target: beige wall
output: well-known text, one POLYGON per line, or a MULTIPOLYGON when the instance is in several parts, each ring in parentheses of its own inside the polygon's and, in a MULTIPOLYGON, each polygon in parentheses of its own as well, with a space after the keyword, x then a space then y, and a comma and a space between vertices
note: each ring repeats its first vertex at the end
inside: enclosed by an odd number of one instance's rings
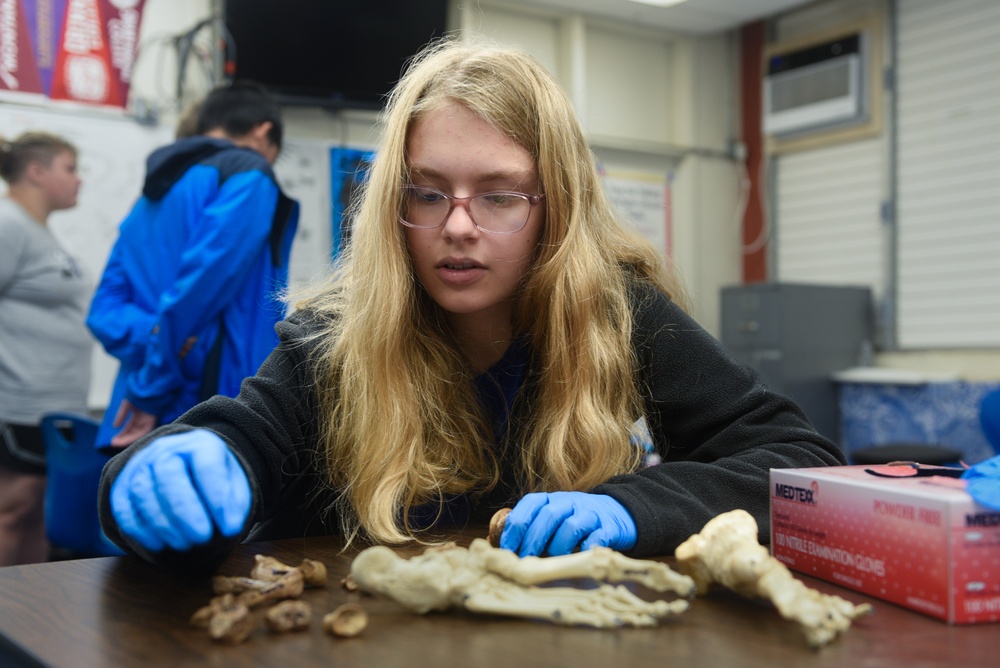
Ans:
MULTIPOLYGON (((669 170, 673 175, 673 255, 694 300, 693 314, 710 332, 719 332, 719 288, 741 281, 740 191, 742 180, 735 164, 725 158, 725 150, 738 129, 737 69, 738 39, 734 33, 693 38, 647 28, 594 20, 568 12, 536 11, 497 0, 480 0, 473 4, 455 2, 450 19, 452 28, 477 33, 527 49, 555 74, 573 101, 600 160, 622 167, 630 165, 644 171, 669 170)), ((143 56, 136 67, 134 93, 158 106, 164 123, 175 121, 170 102, 177 68, 162 37, 188 29, 211 12, 212 0, 148 0, 142 27, 143 56)), ((368 147, 377 141, 374 114, 362 112, 329 113, 316 109, 286 109, 289 136, 368 147)), ((954 373, 970 379, 1000 379, 1000 351, 955 351, 879 354, 875 360, 879 366, 954 373)), ((782 37, 817 30, 873 8, 869 0, 831 0, 813 3, 776 21, 782 37)), ((189 69, 192 94, 208 89, 209 84, 189 69)))
POLYGON ((622 169, 673 174, 671 222, 674 260, 694 301, 693 315, 713 334, 719 331, 719 288, 740 281, 739 176, 735 165, 725 154, 737 126, 733 35, 694 38, 636 26, 596 20, 568 12, 531 11, 498 2, 479 2, 474 10, 458 9, 458 25, 465 31, 515 45, 535 55, 561 83, 574 104, 596 154, 602 162, 622 169))
MULTIPOLYGON (((740 281, 738 200, 740 183, 734 164, 723 154, 736 127, 734 47, 731 35, 693 38, 607 21, 596 21, 568 12, 538 11, 510 5, 500 0, 481 0, 473 5, 455 2, 449 19, 452 27, 518 46, 532 53, 555 75, 570 96, 598 155, 621 168, 673 173, 673 257, 694 300, 693 315, 714 334, 718 331, 720 287, 740 281)), ((146 45, 133 82, 134 95, 159 109, 162 124, 176 122, 176 103, 169 99, 174 91, 177 68, 168 43, 157 37, 184 32, 210 13, 212 0, 149 0, 143 22, 141 38, 146 45)), ((288 136, 370 148, 378 140, 374 113, 351 111, 333 113, 311 108, 290 108, 285 111, 288 136)), ((188 97, 196 97, 210 88, 210 82, 189 66, 188 97)))
MULTIPOLYGON (((888 47, 893 27, 888 0, 824 0, 811 3, 798 10, 790 12, 775 20, 773 33, 776 41, 793 40, 835 29, 850 21, 859 20, 875 13, 885 17, 884 25, 886 46, 883 50, 884 65, 891 65, 892 54, 888 47)), ((875 366, 951 375, 970 381, 1000 381, 1000 350, 955 349, 951 350, 924 350, 881 352, 875 355, 875 366)), ((847 132, 829 145, 836 146, 863 140, 877 143, 880 162, 871 166, 871 178, 883 182, 883 198, 889 198, 889 174, 891 159, 888 133, 893 119, 888 115, 881 123, 878 134, 870 138, 853 137, 847 132)), ((891 113, 892 97, 891 92, 886 92, 885 113, 891 113)), ((883 283, 888 284, 888 259, 882 263, 883 283)), ((816 149, 807 145, 801 150, 806 151, 816 149)), ((883 256, 888 258, 888 250, 883 249, 883 256)))

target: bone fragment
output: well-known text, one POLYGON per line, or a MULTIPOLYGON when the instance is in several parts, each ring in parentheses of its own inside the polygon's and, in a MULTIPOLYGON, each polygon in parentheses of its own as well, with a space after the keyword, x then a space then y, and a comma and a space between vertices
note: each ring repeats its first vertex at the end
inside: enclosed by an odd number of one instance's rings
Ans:
POLYGON ((309 559, 303 559, 302 563, 297 567, 290 566, 273 557, 257 554, 255 558, 255 564, 251 572, 250 578, 270 582, 276 581, 296 568, 301 571, 306 586, 322 587, 326 585, 327 579, 327 571, 325 565, 321 562, 309 559))
POLYGON ((241 643, 253 632, 257 625, 248 607, 230 592, 213 598, 208 605, 195 612, 191 619, 191 624, 200 628, 207 628, 212 639, 235 644, 241 643))
POLYGON ((323 617, 323 627, 328 633, 341 637, 354 637, 362 633, 367 626, 368 618, 367 614, 361 606, 353 603, 347 603, 339 606, 333 611, 323 617))
POLYGON ((700 533, 692 536, 678 547, 675 553, 679 570, 691 576, 697 584, 698 592, 704 594, 714 584, 722 585, 745 597, 770 599, 782 616, 801 624, 810 646, 821 647, 849 628, 852 620, 870 614, 873 610, 869 604, 855 605, 839 597, 820 593, 794 578, 786 566, 772 556, 757 540, 758 527, 752 516, 744 510, 735 510, 720 515, 709 521, 700 533))
POLYGON ((276 604, 267 610, 265 617, 265 622, 271 630, 282 633, 307 629, 311 623, 312 615, 311 607, 306 602, 299 600, 285 600, 276 604))
POLYGON ((302 571, 304 579, 305 586, 310 587, 326 587, 328 576, 326 565, 319 561, 308 559, 303 559, 302 563, 297 567, 302 571))
POLYGON ((212 577, 212 584, 214 593, 218 594, 233 593, 237 594, 245 591, 262 589, 270 584, 269 582, 262 580, 238 576, 220 576, 212 577))
POLYGON ((502 508, 495 513, 492 517, 489 524, 488 541, 491 546, 496 547, 500 547, 500 540, 506 520, 507 516, 512 509, 510 508, 502 508))
POLYGON ((202 607, 195 611, 190 619, 190 624, 198 628, 207 629, 210 621, 212 617, 217 611, 221 609, 221 604, 222 596, 211 598, 208 605, 202 607))
POLYGON ((277 580, 269 583, 263 588, 244 591, 239 596, 239 600, 249 607, 254 607, 266 601, 279 600, 298 597, 303 593, 304 585, 304 580, 301 570, 294 568, 277 580))

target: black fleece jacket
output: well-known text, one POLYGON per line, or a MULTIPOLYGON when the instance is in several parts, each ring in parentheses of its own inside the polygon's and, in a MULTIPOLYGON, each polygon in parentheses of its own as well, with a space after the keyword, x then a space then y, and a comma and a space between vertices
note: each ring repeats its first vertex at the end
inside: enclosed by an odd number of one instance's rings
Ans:
MULTIPOLYGON (((109 538, 124 549, 156 563, 188 570, 214 569, 241 540, 269 540, 337 532, 338 519, 327 511, 331 498, 317 461, 316 400, 313 388, 312 344, 305 341, 315 326, 308 314, 299 313, 277 326, 281 342, 254 377, 245 380, 238 398, 214 397, 115 456, 103 471, 99 500, 101 524, 109 538), (206 546, 185 553, 163 552, 151 554, 120 533, 109 509, 110 486, 129 458, 157 437, 197 428, 211 429, 228 443, 243 464, 253 489, 254 506, 243 535, 226 541, 218 537, 206 546)), ((634 291, 633 345, 638 362, 636 384, 643 398, 648 426, 662 463, 613 478, 590 491, 613 496, 629 510, 638 529, 637 543, 630 556, 672 555, 674 548, 719 513, 742 507, 757 519, 762 543, 769 538, 769 469, 844 464, 839 448, 816 432, 793 401, 768 390, 756 373, 728 354, 719 343, 661 292, 641 284, 634 291)), ((502 470, 500 484, 488 494, 471 494, 466 501, 473 520, 486 521, 497 508, 513 504, 521 495, 515 479, 517 446, 532 406, 533 376, 530 363, 526 379, 514 403, 504 445, 498 446, 502 470)))

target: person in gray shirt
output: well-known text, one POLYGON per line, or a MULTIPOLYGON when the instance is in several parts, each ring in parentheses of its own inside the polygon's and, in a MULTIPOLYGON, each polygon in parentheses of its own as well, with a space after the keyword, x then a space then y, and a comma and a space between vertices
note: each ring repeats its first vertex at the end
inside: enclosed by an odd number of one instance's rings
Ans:
POLYGON ((76 206, 81 180, 77 173, 77 149, 62 137, 40 132, 27 132, 10 142, 0 140, 0 175, 9 187, 5 197, 0 198, 0 396, 0 566, 45 561, 49 557, 44 525, 45 467, 44 446, 39 425, 43 414, 55 411, 85 412, 93 342, 83 323, 92 288, 70 255, 61 247, 47 226, 50 213, 76 206))

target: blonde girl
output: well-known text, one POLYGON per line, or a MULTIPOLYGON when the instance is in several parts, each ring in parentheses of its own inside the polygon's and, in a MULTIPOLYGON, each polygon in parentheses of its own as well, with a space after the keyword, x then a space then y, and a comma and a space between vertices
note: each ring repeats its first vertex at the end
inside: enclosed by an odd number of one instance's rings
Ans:
POLYGON ((225 556, 238 540, 334 532, 383 544, 423 538, 427 528, 487 519, 499 507, 513 505, 500 545, 522 555, 561 554, 602 544, 635 554, 667 553, 716 514, 740 506, 752 511, 767 533, 768 468, 842 463, 840 451, 811 428, 794 403, 769 392, 753 372, 734 360, 684 312, 683 294, 659 253, 619 218, 602 194, 594 160, 570 105, 556 83, 532 57, 511 49, 446 41, 431 46, 415 59, 387 102, 383 137, 357 209, 350 247, 327 281, 296 300, 297 312, 278 328, 283 342, 235 400, 212 399, 118 457, 104 471, 101 506, 105 530, 121 545, 153 561, 205 565, 225 556), (631 436, 638 419, 645 417, 661 464, 645 467, 631 436))

